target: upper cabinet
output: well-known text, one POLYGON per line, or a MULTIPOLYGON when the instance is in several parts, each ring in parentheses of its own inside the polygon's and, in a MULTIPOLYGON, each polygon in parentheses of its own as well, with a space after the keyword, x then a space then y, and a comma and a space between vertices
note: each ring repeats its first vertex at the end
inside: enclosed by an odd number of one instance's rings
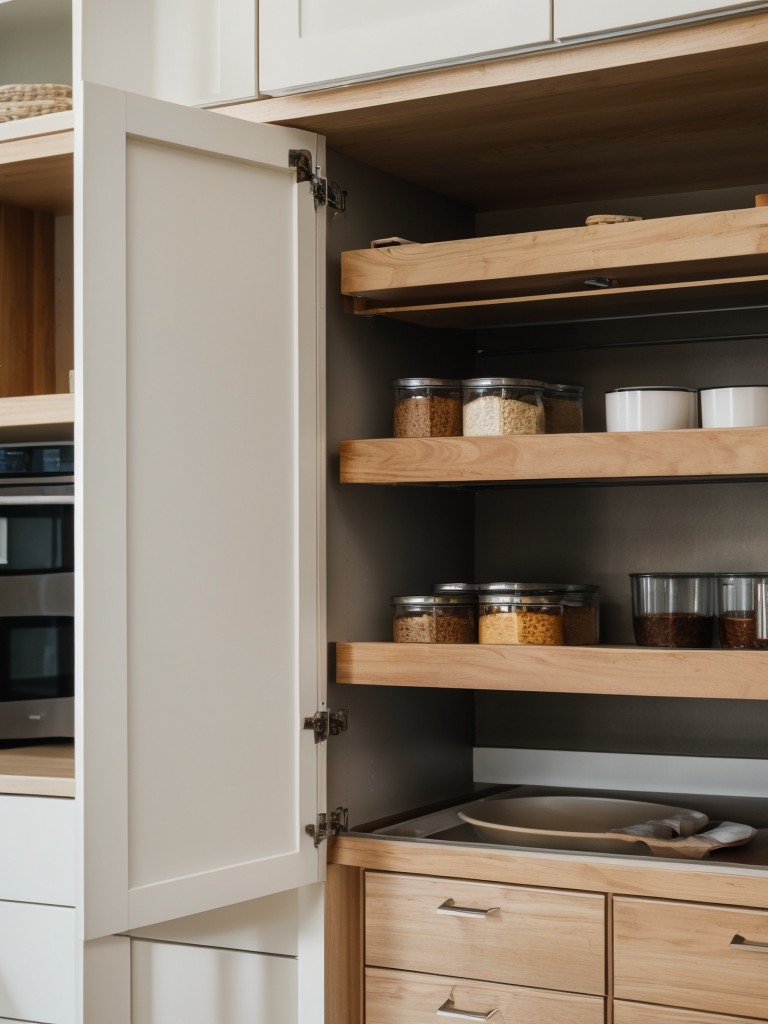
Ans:
POLYGON ((350 0, 340 0, 332 4, 325 0, 259 0, 259 85, 262 94, 278 94, 332 83, 381 77, 432 65, 460 62, 548 43, 552 40, 551 0, 519 0, 514 5, 502 0, 486 0, 480 5, 470 0, 392 0, 387 4, 360 4, 350 0))
POLYGON ((559 39, 653 25, 703 15, 753 10, 766 5, 737 2, 725 3, 702 0, 626 0, 619 4, 605 0, 554 0, 554 38, 559 39))
POLYGON ((254 97, 257 90, 256 39, 256 0, 137 0, 131 3, 111 0, 0 0, 0 83, 68 83, 84 80, 187 105, 202 105, 254 97))

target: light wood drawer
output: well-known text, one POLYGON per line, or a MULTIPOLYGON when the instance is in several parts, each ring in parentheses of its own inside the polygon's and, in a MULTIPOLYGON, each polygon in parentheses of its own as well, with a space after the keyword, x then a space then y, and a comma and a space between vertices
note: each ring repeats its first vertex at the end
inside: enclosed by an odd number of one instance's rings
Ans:
POLYGON ((617 898, 614 902, 614 989, 616 998, 682 1007, 768 1020, 768 911, 624 898, 617 898))
POLYGON ((75 905, 75 885, 74 800, 61 798, 5 795, 0 798, 0 835, 4 836, 0 848, 0 899, 71 906, 75 905))
POLYGON ((682 1009, 615 1001, 614 1006, 614 1024, 759 1024, 756 1018, 734 1017, 682 1009))
POLYGON ((73 1024, 75 1017, 75 909, 22 903, 0 902, 0 1018, 38 1022, 42 1024, 73 1024))
POLYGON ((599 895, 460 881, 450 879, 368 872, 366 876, 366 963, 372 966, 396 968, 443 975, 601 995, 605 992, 604 946, 605 942, 604 898, 599 895), (476 916, 462 911, 481 911, 476 916))
POLYGON ((499 1010, 489 1019, 524 1024, 604 1024, 604 999, 597 997, 554 992, 381 969, 367 968, 366 973, 366 1024, 434 1024, 438 1009, 444 1008, 443 1012, 454 1010, 456 1022, 463 1019, 457 1014, 486 1014, 499 1010))

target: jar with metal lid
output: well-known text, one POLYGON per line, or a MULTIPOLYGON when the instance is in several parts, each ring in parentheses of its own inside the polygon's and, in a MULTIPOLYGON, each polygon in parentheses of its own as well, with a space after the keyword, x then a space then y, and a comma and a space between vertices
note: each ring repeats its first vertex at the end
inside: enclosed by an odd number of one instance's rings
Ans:
POLYGON ((542 391, 546 386, 543 382, 504 377, 469 378, 462 381, 463 405, 463 432, 465 436, 497 436, 517 434, 540 434, 544 432, 545 422, 542 391))
POLYGON ((578 432, 583 432, 583 400, 584 388, 578 385, 546 384, 543 393, 543 400, 545 419, 545 432, 551 434, 578 432))
POLYGON ((436 643, 473 643, 477 641, 477 603, 478 585, 473 583, 447 583, 434 585, 436 639, 436 643))
POLYGON ((565 645, 593 645, 599 643, 599 589, 596 585, 580 584, 551 585, 558 588, 563 606, 563 629, 565 645))
POLYGON ((395 395, 394 418, 394 436, 402 438, 460 436, 462 432, 462 406, 460 381, 452 379, 421 377, 395 379, 392 383, 395 395))
POLYGON ((765 618, 766 596, 768 589, 768 573, 715 573, 715 597, 720 647, 734 649, 768 650, 768 635, 761 621, 765 618))
POLYGON ((478 597, 478 638, 480 644, 564 645, 563 606, 556 592, 545 592, 540 589, 523 589, 523 584, 482 584, 478 597))
POLYGON ((435 618, 435 600, 433 595, 417 595, 413 596, 395 596, 390 600, 394 610, 393 617, 393 642, 408 643, 436 643, 435 618))
POLYGON ((632 596, 633 623, 636 642, 640 646, 676 648, 707 648, 712 646, 714 617, 713 612, 714 576, 706 573, 630 573, 632 596))

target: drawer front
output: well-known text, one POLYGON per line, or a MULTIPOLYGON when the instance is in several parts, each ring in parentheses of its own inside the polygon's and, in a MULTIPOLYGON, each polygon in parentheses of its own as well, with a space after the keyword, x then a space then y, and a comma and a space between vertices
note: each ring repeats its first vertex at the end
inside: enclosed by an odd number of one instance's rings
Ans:
POLYGON ((702 905, 624 898, 617 898, 614 902, 614 988, 616 999, 634 1000, 768 1020, 768 912, 702 905))
POLYGON ((32 1021, 44 1024, 73 1024, 75 1017, 75 913, 74 909, 21 903, 0 902, 0 1019, 32 1021))
POLYGON ((74 800, 61 798, 16 796, 7 795, 0 797, 0 833, 5 839, 0 845, 0 899, 71 906, 75 904, 75 883, 74 800))
POLYGON ((366 1024, 434 1024, 439 1010, 449 1020, 496 1020, 513 1022, 517 1024, 604 1024, 604 999, 596 997, 536 990, 398 971, 368 968, 366 972, 366 1024))
POLYGON ((605 944, 604 897, 597 895, 460 881, 449 879, 377 873, 366 873, 366 961, 368 965, 599 995, 605 992, 604 948, 605 944))
POLYGON ((617 1000, 614 1004, 614 1024, 763 1024, 755 1018, 734 1017, 688 1010, 643 1004, 627 1003, 617 1000))

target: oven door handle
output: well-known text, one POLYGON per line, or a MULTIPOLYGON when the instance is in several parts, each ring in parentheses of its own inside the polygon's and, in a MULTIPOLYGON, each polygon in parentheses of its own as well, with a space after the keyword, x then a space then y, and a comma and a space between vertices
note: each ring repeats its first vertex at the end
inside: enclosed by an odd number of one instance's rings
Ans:
POLYGON ((39 506, 70 505, 74 505, 74 495, 42 495, 38 494, 20 495, 4 495, 0 492, 0 507, 7 506, 39 506))

